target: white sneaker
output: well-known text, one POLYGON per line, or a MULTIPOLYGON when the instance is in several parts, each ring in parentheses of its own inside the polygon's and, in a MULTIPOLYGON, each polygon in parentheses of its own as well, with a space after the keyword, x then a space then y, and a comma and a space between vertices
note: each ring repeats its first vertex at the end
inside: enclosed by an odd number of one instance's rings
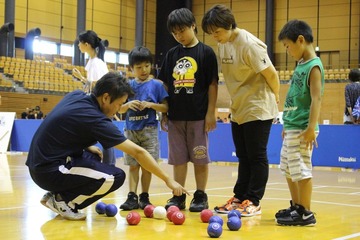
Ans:
POLYGON ((79 212, 78 211, 71 208, 64 202, 66 201, 56 201, 55 197, 53 194, 52 197, 48 200, 46 204, 50 209, 59 214, 64 218, 68 220, 83 220, 86 218, 86 214, 79 212))
POLYGON ((48 207, 46 204, 46 203, 52 195, 52 193, 50 192, 48 192, 44 194, 40 201, 40 202, 43 206, 48 207))
POLYGON ((58 214, 59 214, 59 213, 55 205, 54 206, 54 201, 55 197, 52 193, 48 192, 49 193, 46 193, 43 197, 40 202, 45 206, 50 209, 54 212, 58 214), (45 204, 42 203, 46 200, 45 204))

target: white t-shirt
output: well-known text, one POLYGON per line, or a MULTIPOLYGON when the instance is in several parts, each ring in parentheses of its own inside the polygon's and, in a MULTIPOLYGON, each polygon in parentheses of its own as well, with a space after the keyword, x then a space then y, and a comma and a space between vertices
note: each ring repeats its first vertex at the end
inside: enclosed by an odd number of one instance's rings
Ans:
POLYGON ((97 81, 98 80, 104 75, 109 72, 107 67, 106 63, 97 57, 93 58, 90 58, 88 62, 85 67, 85 69, 87 72, 87 80, 91 82, 97 81))

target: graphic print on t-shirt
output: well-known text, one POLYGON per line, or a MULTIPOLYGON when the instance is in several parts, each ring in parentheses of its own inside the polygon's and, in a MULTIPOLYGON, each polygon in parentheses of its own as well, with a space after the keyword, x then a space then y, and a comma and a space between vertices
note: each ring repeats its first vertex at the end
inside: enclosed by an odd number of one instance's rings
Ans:
POLYGON ((172 76, 173 76, 175 80, 174 83, 175 90, 174 91, 175 94, 178 94, 182 88, 185 88, 187 94, 193 94, 193 89, 196 81, 195 76, 198 67, 196 62, 193 58, 186 56, 177 61, 175 67, 174 67, 172 76))
POLYGON ((288 92, 285 102, 284 108, 284 112, 288 114, 292 111, 297 109, 299 107, 296 104, 295 100, 296 98, 300 98, 302 99, 304 94, 305 94, 302 89, 303 89, 304 85, 304 78, 306 77, 306 73, 304 72, 298 73, 300 72, 294 72, 294 73, 291 80, 291 86, 288 92))

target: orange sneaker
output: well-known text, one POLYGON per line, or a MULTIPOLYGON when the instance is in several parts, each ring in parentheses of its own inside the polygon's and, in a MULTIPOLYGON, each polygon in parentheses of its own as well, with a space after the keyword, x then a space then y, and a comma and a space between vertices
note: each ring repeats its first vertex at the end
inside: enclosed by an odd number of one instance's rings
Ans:
POLYGON ((263 212, 261 212, 261 207, 260 205, 256 206, 249 200, 244 200, 241 204, 237 210, 239 210, 241 212, 241 216, 248 217, 252 216, 259 215, 263 212))
POLYGON ((219 213, 227 213, 232 210, 237 208, 241 203, 240 200, 234 197, 231 197, 224 205, 218 206, 215 207, 214 210, 219 213))

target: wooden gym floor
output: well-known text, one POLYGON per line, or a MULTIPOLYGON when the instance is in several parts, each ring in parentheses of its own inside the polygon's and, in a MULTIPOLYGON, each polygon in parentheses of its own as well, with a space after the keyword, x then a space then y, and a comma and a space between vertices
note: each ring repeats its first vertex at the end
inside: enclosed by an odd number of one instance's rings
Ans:
MULTIPOLYGON (((25 165, 26 153, 9 153, 0 155, 0 239, 27 239, 31 240, 52 239, 151 239, 165 239, 169 240, 182 239, 210 239, 206 231, 208 224, 200 222, 199 213, 184 211, 187 219, 183 225, 175 225, 167 220, 145 218, 142 209, 138 212, 143 216, 138 226, 128 226, 125 217, 127 212, 120 211, 115 217, 106 217, 95 212, 95 203, 84 210, 87 214, 87 219, 83 221, 67 221, 41 205, 39 201, 45 192, 32 182, 25 165)), ((274 215, 276 211, 289 205, 289 194, 285 181, 276 166, 272 166, 266 192, 262 202, 262 215, 253 217, 242 218, 242 228, 238 231, 229 231, 226 226, 226 215, 221 215, 225 222, 220 239, 235 240, 250 239, 255 240, 262 239, 310 239, 314 240, 333 239, 360 239, 360 171, 355 171, 326 168, 315 168, 312 210, 316 213, 317 225, 313 227, 291 227, 277 226, 274 221, 274 215)), ((232 188, 237 176, 237 166, 233 163, 211 163, 207 192, 211 210, 216 205, 225 202, 232 194, 232 188)), ((151 185, 150 200, 155 205, 164 205, 171 196, 170 192, 158 177, 154 177, 151 185)), ((102 200, 106 203, 113 203, 118 206, 125 201, 128 190, 128 183, 126 180, 124 186, 102 200)), ((194 191, 194 179, 192 165, 189 164, 188 178, 186 187, 192 194, 194 191)), ((172 168, 164 162, 160 166, 172 176, 172 168)), ((118 160, 118 166, 122 168, 127 172, 128 168, 122 164, 122 160, 118 160)), ((192 198, 188 196, 187 203, 187 208, 192 198)))

